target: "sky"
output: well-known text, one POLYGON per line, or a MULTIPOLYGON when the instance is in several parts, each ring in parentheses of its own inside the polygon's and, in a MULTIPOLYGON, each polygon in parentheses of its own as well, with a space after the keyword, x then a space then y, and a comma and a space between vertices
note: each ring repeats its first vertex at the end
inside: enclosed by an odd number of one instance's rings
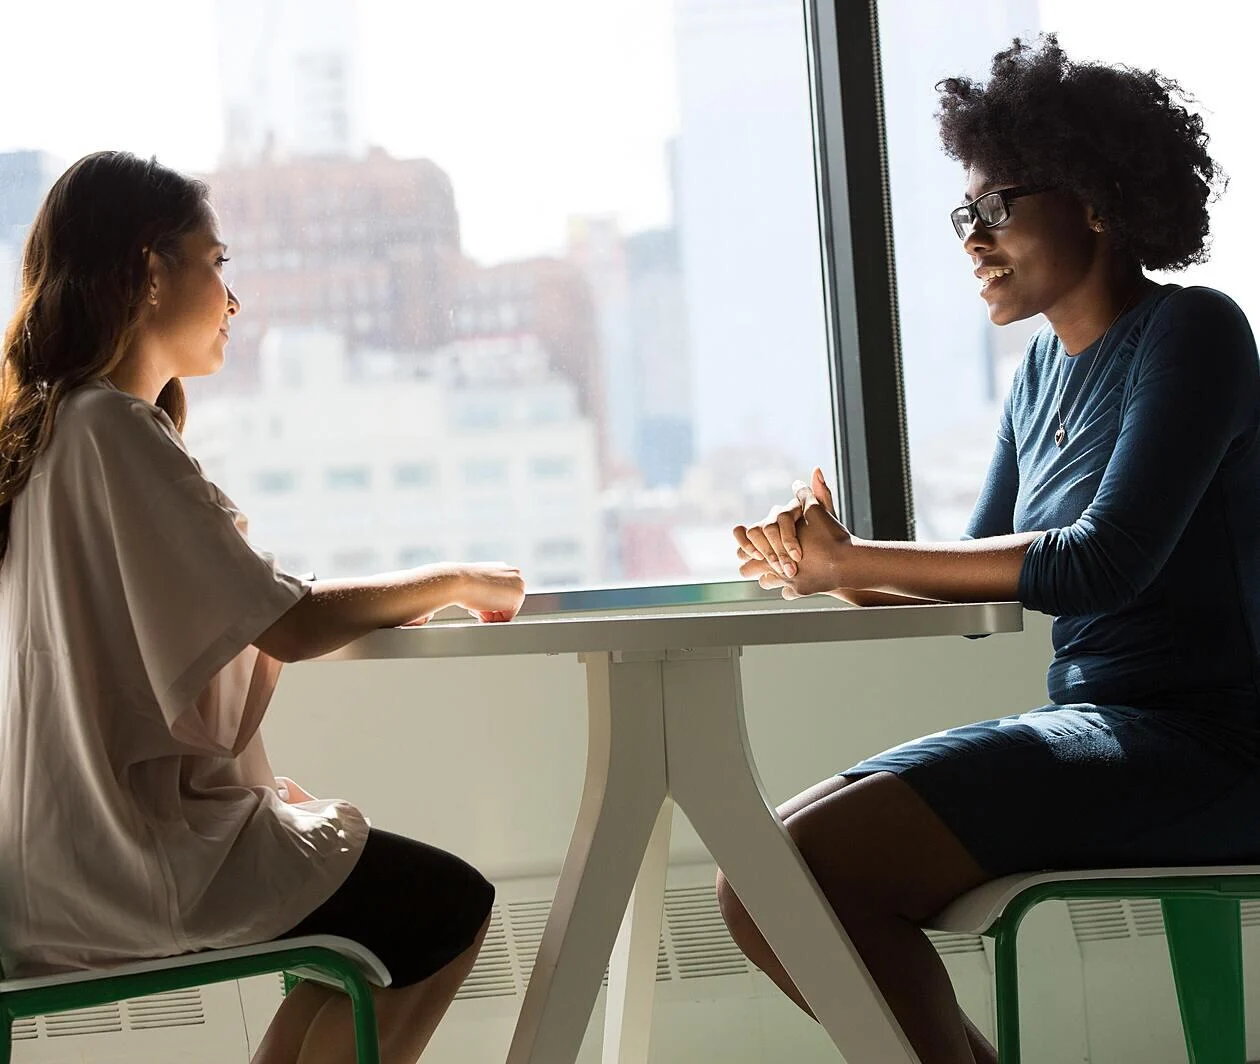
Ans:
MULTIPOLYGON (((570 214, 613 213, 629 228, 660 223, 670 215, 665 144, 678 128, 671 0, 391 0, 358 0, 363 116, 367 139, 399 157, 430 157, 452 176, 469 253, 488 261, 562 247, 570 214)), ((212 0, 66 0, 41 3, 7 0, 4 13, 5 60, 0 65, 0 151, 42 147, 67 162, 96 149, 120 146, 192 171, 214 168, 223 140, 217 4, 212 0)))
POLYGON ((1212 255, 1207 263, 1166 279, 1185 284, 1205 284, 1221 288, 1241 304, 1253 322, 1260 322, 1260 267, 1256 265, 1255 240, 1260 231, 1260 146, 1254 120, 1255 41, 1260 28, 1260 5, 1223 0, 1197 0, 1192 4, 1167 0, 1144 0, 1140 7, 1112 0, 1041 0, 1042 25, 1060 30, 1060 41, 1072 56, 1120 62, 1142 69, 1153 68, 1177 81, 1196 99, 1195 109, 1203 115, 1209 138, 1209 151, 1230 177, 1225 193, 1210 207, 1212 219, 1212 255))
MULTIPOLYGON (((468 253, 486 262, 562 248, 570 214, 615 213, 627 229, 664 222, 670 211, 664 146, 679 126, 672 0, 358 0, 364 126, 368 139, 400 157, 429 156, 452 176, 468 253)), ((0 66, 0 151, 41 147, 67 161, 102 147, 124 147, 193 171, 213 168, 222 144, 217 15, 215 0, 66 0, 40 3, 10 0, 5 5, 5 60, 0 66)), ((1205 277, 1249 271, 1250 249, 1239 235, 1258 214, 1260 167, 1250 113, 1258 5, 1200 0, 1190 10, 1184 2, 1144 0, 1138 16, 1130 0, 1041 0, 1041 21, 1075 54, 1156 67, 1180 79, 1202 102, 1216 153, 1234 180, 1215 210, 1218 261, 1205 277)))

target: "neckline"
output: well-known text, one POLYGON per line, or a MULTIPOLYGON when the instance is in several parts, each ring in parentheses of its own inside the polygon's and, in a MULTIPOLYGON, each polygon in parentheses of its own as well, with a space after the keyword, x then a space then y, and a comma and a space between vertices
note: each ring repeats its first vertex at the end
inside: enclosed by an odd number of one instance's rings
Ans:
POLYGON ((1155 297, 1177 287, 1173 284, 1157 284, 1132 306, 1122 312, 1104 332, 1096 340, 1074 355, 1067 352, 1066 348, 1056 332, 1054 341, 1058 346, 1061 357, 1066 358, 1070 364, 1082 359, 1086 355, 1096 355, 1100 346, 1121 323, 1140 310, 1155 297))
POLYGON ((101 376, 87 383, 99 386, 139 403, 149 409, 161 411, 160 407, 139 396, 120 388, 106 376, 101 376))

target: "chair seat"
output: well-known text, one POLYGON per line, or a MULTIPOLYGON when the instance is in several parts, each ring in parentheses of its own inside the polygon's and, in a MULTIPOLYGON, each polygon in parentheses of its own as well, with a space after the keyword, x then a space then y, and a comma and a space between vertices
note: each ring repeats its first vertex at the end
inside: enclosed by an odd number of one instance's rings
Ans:
POLYGON ((0 993, 85 983, 97 980, 150 972, 165 971, 217 961, 247 958, 303 948, 322 947, 342 955, 356 965, 370 984, 380 987, 389 987, 392 977, 383 962, 369 949, 349 938, 327 935, 315 935, 284 939, 228 949, 210 950, 170 957, 149 959, 105 968, 12 979, 0 980, 0 993))
POLYGON ((1090 880, 1144 879, 1167 878, 1260 876, 1260 865, 1240 866, 1192 866, 1051 871, 1010 875, 990 881, 961 896, 923 925, 928 929, 956 933, 983 934, 993 926, 1013 899, 1031 887, 1059 882, 1086 882, 1090 880))

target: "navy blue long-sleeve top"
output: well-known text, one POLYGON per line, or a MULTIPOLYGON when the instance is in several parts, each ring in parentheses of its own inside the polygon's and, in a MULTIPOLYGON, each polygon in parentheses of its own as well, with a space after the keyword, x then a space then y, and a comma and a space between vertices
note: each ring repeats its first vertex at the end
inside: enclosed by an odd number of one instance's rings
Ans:
POLYGON ((1053 702, 1260 712, 1260 376, 1255 339, 1239 306, 1212 288, 1168 286, 1155 290, 1113 324, 1109 335, 1071 359, 1048 325, 1035 335, 1016 374, 1001 417, 995 453, 967 531, 968 538, 1043 530, 1027 552, 1020 575, 1019 598, 1029 608, 1055 615, 1048 689, 1053 702), (1068 436, 1062 448, 1055 444, 1061 384, 1068 436))

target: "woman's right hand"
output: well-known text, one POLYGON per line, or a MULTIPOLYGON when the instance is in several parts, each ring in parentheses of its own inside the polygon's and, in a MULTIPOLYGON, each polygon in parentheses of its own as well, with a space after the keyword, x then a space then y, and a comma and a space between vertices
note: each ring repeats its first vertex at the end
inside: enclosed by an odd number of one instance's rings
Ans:
POLYGON ((513 620, 521 607, 525 594, 525 582, 520 569, 501 563, 467 563, 458 566, 454 603, 483 622, 498 623, 513 620))

